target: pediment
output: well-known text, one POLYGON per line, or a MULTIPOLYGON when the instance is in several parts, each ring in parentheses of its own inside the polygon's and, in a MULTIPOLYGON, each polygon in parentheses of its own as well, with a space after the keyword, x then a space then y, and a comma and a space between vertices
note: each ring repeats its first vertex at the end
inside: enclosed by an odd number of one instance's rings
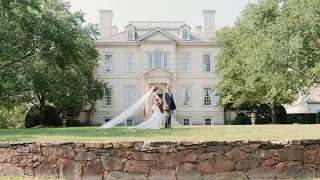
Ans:
POLYGON ((143 41, 176 41, 171 38, 167 36, 162 33, 158 32, 156 32, 154 33, 148 37, 147 36, 144 40, 143 38, 143 41))
POLYGON ((153 69, 147 72, 143 75, 146 78, 172 78, 173 74, 172 73, 161 68, 156 68, 154 69, 153 69))
POLYGON ((170 41, 175 42, 180 40, 171 34, 165 31, 160 28, 157 28, 147 33, 138 39, 139 42, 144 41, 142 42, 150 41, 154 41, 158 42, 165 41, 170 41))

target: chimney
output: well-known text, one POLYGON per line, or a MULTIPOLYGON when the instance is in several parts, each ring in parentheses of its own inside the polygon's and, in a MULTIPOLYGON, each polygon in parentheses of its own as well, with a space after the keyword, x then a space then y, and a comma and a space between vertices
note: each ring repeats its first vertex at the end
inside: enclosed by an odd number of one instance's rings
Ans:
POLYGON ((215 10, 203 10, 201 16, 202 14, 202 35, 205 37, 211 38, 215 36, 215 10))
POLYGON ((100 15, 100 37, 106 37, 112 35, 112 29, 113 31, 112 22, 113 14, 112 10, 101 10, 99 11, 100 15))
POLYGON ((196 26, 195 33, 200 36, 202 35, 202 26, 196 26))

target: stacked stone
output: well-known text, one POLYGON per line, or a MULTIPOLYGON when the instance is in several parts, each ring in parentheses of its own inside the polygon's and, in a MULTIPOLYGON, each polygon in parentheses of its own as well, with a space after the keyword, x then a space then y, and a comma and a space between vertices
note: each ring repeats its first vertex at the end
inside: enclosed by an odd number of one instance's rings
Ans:
POLYGON ((205 180, 214 179, 276 179, 309 178, 320 177, 320 139, 312 140, 272 141, 239 141, 185 142, 125 142, 103 143, 0 143, 0 176, 18 176, 44 178, 83 179, 98 180, 105 179, 109 180, 122 179, 145 180, 149 179, 156 180, 160 179, 167 180, 188 180, 201 179, 205 180))

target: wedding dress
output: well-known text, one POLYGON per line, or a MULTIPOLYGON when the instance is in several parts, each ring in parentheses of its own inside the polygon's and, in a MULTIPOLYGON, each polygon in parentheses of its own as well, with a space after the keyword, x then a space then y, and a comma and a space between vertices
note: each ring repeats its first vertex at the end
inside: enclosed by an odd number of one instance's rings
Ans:
MULTIPOLYGON (((149 101, 149 98, 152 93, 154 88, 151 88, 148 93, 147 93, 141 98, 136 102, 128 108, 126 109, 120 114, 114 118, 107 122, 103 124, 100 128, 110 128, 119 124, 123 122, 135 114, 142 105, 147 102, 148 105, 149 101)), ((153 103, 152 108, 154 112, 153 114, 148 120, 141 124, 137 126, 136 126, 132 128, 139 129, 160 129, 161 124, 162 120, 162 116, 159 108, 160 107, 154 104, 153 103)), ((159 96, 154 93, 151 97, 152 97, 151 100, 154 100, 154 96, 155 97, 159 98, 159 96)))
MULTIPOLYGON (((160 127, 162 123, 162 115, 158 105, 154 104, 152 106, 153 112, 152 116, 147 120, 144 122, 130 129, 160 129, 160 127)), ((157 98, 161 99, 160 98, 157 94, 154 93, 151 98, 151 102, 155 102, 153 101, 157 98)))

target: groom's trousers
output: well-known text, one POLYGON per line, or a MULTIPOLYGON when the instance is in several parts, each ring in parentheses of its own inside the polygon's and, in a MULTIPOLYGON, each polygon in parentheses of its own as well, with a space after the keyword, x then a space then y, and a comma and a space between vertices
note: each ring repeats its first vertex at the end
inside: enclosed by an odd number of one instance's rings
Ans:
POLYGON ((166 116, 165 128, 171 128, 171 118, 172 110, 168 109, 169 110, 165 110, 166 116))

